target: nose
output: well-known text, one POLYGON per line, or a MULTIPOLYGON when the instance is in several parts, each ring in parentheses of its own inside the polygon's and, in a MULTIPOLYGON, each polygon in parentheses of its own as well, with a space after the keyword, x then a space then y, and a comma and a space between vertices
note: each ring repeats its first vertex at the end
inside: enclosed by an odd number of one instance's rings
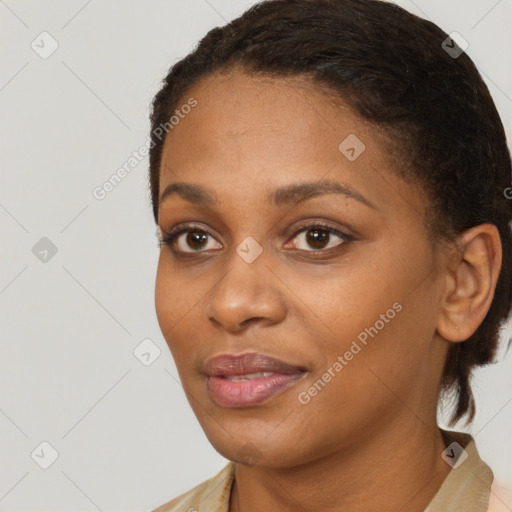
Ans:
POLYGON ((210 321, 216 326, 231 332, 240 332, 253 323, 258 323, 263 326, 276 324, 282 321, 286 315, 285 299, 281 292, 282 284, 269 267, 264 253, 250 264, 245 260, 234 250, 227 263, 225 275, 210 292, 210 301, 207 313, 210 321))

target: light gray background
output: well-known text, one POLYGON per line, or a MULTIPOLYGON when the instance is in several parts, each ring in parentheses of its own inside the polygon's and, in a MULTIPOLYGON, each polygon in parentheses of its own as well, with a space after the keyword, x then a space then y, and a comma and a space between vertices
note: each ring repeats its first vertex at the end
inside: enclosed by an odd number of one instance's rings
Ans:
MULTIPOLYGON (((92 190, 106 181, 145 142, 149 131, 148 106, 169 66, 188 51, 212 27, 225 23, 252 5, 253 1, 215 0, 162 1, 0 0, 1 43, 0 100, 2 183, 0 191, 0 220, 2 232, 0 279, 1 350, 0 391, 0 511, 147 511, 216 474, 227 462, 210 446, 184 396, 172 358, 156 322, 153 297, 158 252, 147 187, 147 157, 102 201, 93 198, 92 190), (162 353, 150 366, 144 366, 133 354, 134 347, 149 337, 162 353), (44 30, 50 33, 60 46, 50 57, 43 59, 30 46, 44 30), (45 440, 60 454, 48 469, 42 469, 30 455, 45 440), (57 246, 58 253, 44 264, 32 252, 33 245, 46 236, 57 246)), ((485 78, 505 123, 510 141, 512 124, 511 0, 415 0, 397 3, 439 24, 446 32, 458 31, 469 43, 468 52, 485 78)), ((484 460, 490 464, 501 484, 512 488, 512 353, 502 362, 478 373, 474 384, 479 410, 471 430, 484 460)), ((39 447, 39 462, 50 455, 39 447)))

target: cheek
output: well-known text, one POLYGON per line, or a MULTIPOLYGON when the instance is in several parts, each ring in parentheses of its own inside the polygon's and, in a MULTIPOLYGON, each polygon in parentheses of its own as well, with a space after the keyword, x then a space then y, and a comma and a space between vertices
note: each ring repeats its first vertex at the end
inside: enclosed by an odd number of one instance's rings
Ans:
POLYGON ((377 408, 383 413, 382 407, 399 407, 401 402, 397 397, 408 402, 411 396, 417 396, 428 386, 436 372, 436 367, 431 355, 433 337, 435 328, 431 315, 425 311, 424 305, 428 302, 428 296, 421 300, 406 295, 403 291, 390 288, 385 293, 381 289, 375 296, 367 297, 361 290, 362 298, 357 307, 348 308, 340 304, 341 311, 332 327, 334 334, 324 344, 322 351, 328 352, 327 366, 311 380, 315 383, 318 378, 331 381, 326 387, 323 398, 344 410, 350 409, 355 417, 359 414, 364 415, 377 408), (330 370, 334 377, 324 373, 330 370))
POLYGON ((155 309, 159 325, 163 335, 171 349, 171 341, 176 338, 176 333, 180 327, 180 319, 183 320, 187 310, 186 305, 188 301, 186 294, 189 287, 185 286, 181 283, 179 273, 175 272, 170 264, 168 256, 164 254, 164 250, 162 250, 159 261, 157 270, 155 288, 155 309))
POLYGON ((190 279, 185 279, 169 260, 169 256, 162 252, 159 260, 156 277, 154 298, 156 315, 163 336, 180 371, 184 361, 191 358, 200 349, 201 331, 201 325, 197 315, 203 306, 199 299, 205 295, 205 291, 197 286, 197 279, 193 279, 194 285, 190 284, 190 279))
POLYGON ((322 275, 308 276, 304 274, 293 281, 293 292, 305 306, 302 312, 304 318, 310 318, 314 325, 325 334, 325 343, 329 339, 333 350, 342 349, 344 343, 355 337, 379 319, 379 315, 385 313, 398 300, 404 295, 400 291, 405 288, 402 277, 397 278, 397 273, 383 260, 379 262, 365 261, 366 257, 361 257, 357 263, 332 268, 322 275))
POLYGON ((172 310, 171 306, 172 304, 171 289, 169 285, 169 281, 166 277, 162 260, 162 255, 161 253, 157 270, 155 289, 155 309, 160 328, 164 334, 170 326, 170 318, 172 310))
MULTIPOLYGON (((359 260, 352 265, 329 271, 329 278, 301 279, 294 282, 294 293, 299 297, 304 297, 305 309, 303 318, 310 318, 316 332, 314 349, 317 361, 321 361, 316 370, 324 372, 323 365, 332 366, 339 356, 347 356, 348 362, 342 373, 351 375, 352 385, 364 387, 370 367, 379 370, 397 380, 415 370, 403 367, 409 362, 414 366, 424 357, 433 335, 433 317, 427 313, 425 305, 430 303, 429 279, 425 280, 430 264, 425 252, 405 257, 406 247, 402 247, 401 258, 395 254, 398 247, 382 247, 360 253, 359 260), (423 279, 423 286, 418 285, 423 279)), ((338 384, 344 386, 344 379, 337 379, 338 384)))

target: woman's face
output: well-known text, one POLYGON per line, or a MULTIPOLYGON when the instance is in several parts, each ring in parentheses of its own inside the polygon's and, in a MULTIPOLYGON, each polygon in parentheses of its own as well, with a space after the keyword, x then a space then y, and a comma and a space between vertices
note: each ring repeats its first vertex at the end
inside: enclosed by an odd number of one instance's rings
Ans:
POLYGON ((194 98, 198 103, 168 132, 161 165, 159 225, 164 235, 178 228, 189 229, 161 248, 156 285, 156 309, 159 323, 173 356, 188 399, 211 444, 227 459, 269 467, 291 467, 354 446, 391 429, 399 436, 424 423, 435 425, 435 403, 447 345, 435 332, 443 287, 442 257, 431 249, 424 226, 428 208, 423 192, 398 178, 392 168, 392 155, 398 150, 348 108, 336 109, 316 87, 298 79, 257 78, 238 72, 208 77, 193 88, 182 103, 194 98), (234 356, 213 361, 214 356, 234 356), (236 358, 251 353, 247 360, 236 358))

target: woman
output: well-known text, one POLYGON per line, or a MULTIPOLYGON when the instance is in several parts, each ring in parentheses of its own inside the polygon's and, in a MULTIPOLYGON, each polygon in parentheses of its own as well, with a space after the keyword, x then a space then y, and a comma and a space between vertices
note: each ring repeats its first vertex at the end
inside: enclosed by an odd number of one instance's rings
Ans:
POLYGON ((453 423, 462 418, 472 421, 475 409, 469 381, 473 368, 492 362, 498 343, 498 329, 511 311, 511 203, 505 191, 510 187, 511 163, 503 127, 486 86, 461 45, 438 28, 390 3, 371 0, 270 0, 256 5, 225 27, 212 29, 190 55, 173 65, 153 103, 150 177, 153 211, 162 238, 155 299, 158 321, 174 358, 189 402, 211 444, 230 462, 217 476, 157 509, 162 511, 327 511, 487 511, 493 476, 470 435, 440 429, 435 418, 440 396, 454 399, 453 423))

